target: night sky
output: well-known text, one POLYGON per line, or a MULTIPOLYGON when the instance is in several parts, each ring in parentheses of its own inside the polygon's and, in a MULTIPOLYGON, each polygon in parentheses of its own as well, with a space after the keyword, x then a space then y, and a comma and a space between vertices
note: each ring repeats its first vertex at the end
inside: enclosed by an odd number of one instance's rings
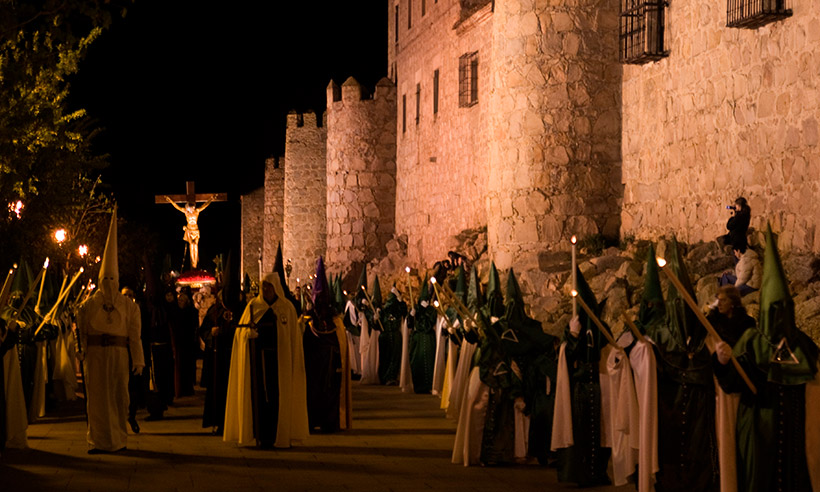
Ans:
POLYGON ((103 131, 95 142, 95 151, 109 154, 110 167, 103 171, 103 179, 118 201, 120 216, 131 222, 148 224, 162 237, 160 251, 171 253, 175 267, 182 261, 184 216, 169 205, 154 205, 155 194, 185 194, 185 180, 195 180, 197 193, 228 192, 229 203, 214 203, 200 215, 200 266, 211 267, 211 258, 239 245, 239 196, 262 185, 265 158, 284 153, 284 128, 286 112, 324 110, 325 89, 331 77, 340 84, 351 75, 370 88, 386 73, 387 6, 384 0, 304 2, 222 2, 221 6, 199 2, 137 0, 124 19, 119 19, 92 46, 71 86, 71 106, 85 109, 103 131))

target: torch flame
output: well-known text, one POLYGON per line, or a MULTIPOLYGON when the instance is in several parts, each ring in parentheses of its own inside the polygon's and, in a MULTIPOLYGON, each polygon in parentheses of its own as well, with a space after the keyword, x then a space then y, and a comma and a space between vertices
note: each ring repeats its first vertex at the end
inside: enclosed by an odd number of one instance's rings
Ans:
POLYGON ((572 244, 576 244, 577 240, 576 236, 574 234, 571 238, 571 242, 572 244))

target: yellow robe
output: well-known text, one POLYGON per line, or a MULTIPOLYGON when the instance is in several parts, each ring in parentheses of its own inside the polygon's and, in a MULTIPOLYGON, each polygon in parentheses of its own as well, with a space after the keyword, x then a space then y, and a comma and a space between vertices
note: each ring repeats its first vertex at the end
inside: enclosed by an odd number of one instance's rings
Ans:
POLYGON ((257 323, 268 310, 272 309, 277 319, 277 326, 279 409, 275 447, 288 448, 307 437, 309 433, 306 397, 306 383, 302 335, 294 306, 285 298, 278 280, 274 286, 278 296, 272 305, 268 305, 260 295, 253 299, 246 307, 234 336, 226 406, 223 441, 236 441, 239 445, 255 445, 253 433, 253 411, 251 393, 251 371, 248 339, 256 336, 252 328, 245 326, 257 323))

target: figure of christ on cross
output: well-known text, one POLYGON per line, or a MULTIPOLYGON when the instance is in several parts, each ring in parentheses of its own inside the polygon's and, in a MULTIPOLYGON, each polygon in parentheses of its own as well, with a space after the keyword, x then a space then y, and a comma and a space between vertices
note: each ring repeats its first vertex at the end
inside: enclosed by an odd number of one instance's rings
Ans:
POLYGON ((212 201, 226 201, 227 197, 225 193, 215 194, 196 194, 194 191, 194 182, 186 182, 186 195, 159 195, 155 197, 156 203, 169 203, 176 209, 185 214, 187 225, 183 227, 184 234, 183 239, 189 244, 189 248, 191 260, 191 268, 196 269, 198 262, 198 245, 200 237, 200 232, 197 224, 199 213, 203 211, 212 201), (205 201, 203 205, 197 208, 197 203, 205 201), (177 203, 184 203, 184 207, 179 206, 177 203))

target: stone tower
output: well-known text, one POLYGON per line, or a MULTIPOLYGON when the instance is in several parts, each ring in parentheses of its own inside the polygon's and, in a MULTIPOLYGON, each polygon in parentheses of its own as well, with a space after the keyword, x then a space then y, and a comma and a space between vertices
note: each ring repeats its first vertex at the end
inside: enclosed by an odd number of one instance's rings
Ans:
POLYGON ((488 241, 491 252, 499 268, 508 268, 514 263, 525 270, 535 266, 536 252, 551 249, 567 249, 572 234, 581 239, 591 234, 618 235, 621 196, 620 147, 620 66, 618 60, 618 1, 558 0, 551 2, 534 2, 530 0, 496 0, 493 15, 493 91, 490 96, 491 160, 488 196, 488 241))
POLYGON ((292 262, 291 282, 295 285, 295 278, 305 279, 315 272, 316 258, 325 254, 327 225, 326 216, 326 143, 327 135, 326 126, 322 120, 318 120, 315 113, 307 113, 303 114, 292 112, 287 116, 285 153, 284 190, 284 201, 286 213, 284 217, 282 246, 284 259, 292 262))
POLYGON ((361 263, 383 256, 385 245, 395 233, 396 175, 396 92, 393 83, 385 77, 378 82, 372 99, 364 97, 362 88, 352 76, 340 87, 331 81, 327 89, 327 244, 326 264, 330 271, 341 272, 346 275, 352 271, 357 273, 361 263))

